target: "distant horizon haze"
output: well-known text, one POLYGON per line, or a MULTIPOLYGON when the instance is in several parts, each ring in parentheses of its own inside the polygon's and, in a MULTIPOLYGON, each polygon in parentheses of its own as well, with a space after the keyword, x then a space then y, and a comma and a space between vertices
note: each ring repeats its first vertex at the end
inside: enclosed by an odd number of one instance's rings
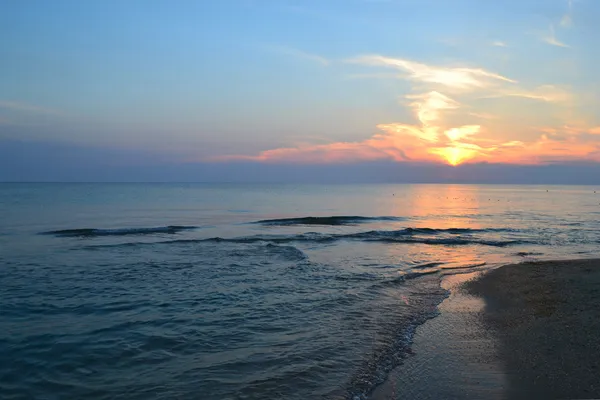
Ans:
POLYGON ((586 162, 564 164, 526 165, 477 163, 451 166, 440 163, 399 163, 391 161, 377 162, 314 164, 292 163, 267 163, 255 161, 238 161, 202 163, 183 163, 165 159, 156 161, 152 154, 134 152, 55 145, 40 146, 14 141, 5 141, 4 146, 0 146, 0 182, 76 182, 87 183, 99 182, 146 183, 159 182, 170 183, 301 183, 305 184, 382 183, 486 184, 600 185, 600 164, 586 162))

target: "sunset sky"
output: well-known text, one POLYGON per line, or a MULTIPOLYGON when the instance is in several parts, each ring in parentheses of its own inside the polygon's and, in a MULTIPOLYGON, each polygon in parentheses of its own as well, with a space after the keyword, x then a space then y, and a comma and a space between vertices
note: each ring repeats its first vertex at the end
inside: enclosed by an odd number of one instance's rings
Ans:
POLYGON ((176 164, 331 164, 390 163, 459 165, 480 163, 530 165, 600 163, 600 80, 598 76, 600 32, 600 2, 593 0, 315 0, 123 1, 7 0, 0 7, 0 155, 6 158, 2 167, 17 169, 24 162, 42 165, 53 152, 80 152, 79 164, 94 156, 113 168, 125 162, 143 165, 176 164))

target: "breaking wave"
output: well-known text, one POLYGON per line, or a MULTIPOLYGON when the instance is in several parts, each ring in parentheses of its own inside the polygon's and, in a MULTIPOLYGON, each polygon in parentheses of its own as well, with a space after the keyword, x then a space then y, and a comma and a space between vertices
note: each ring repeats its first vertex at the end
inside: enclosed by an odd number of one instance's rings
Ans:
POLYGON ((355 240, 388 243, 409 243, 435 245, 447 245, 451 246, 470 245, 481 245, 497 247, 504 247, 512 245, 528 243, 522 240, 492 240, 468 236, 457 236, 461 234, 469 234, 482 231, 464 228, 459 229, 455 228, 442 230, 425 228, 409 228, 401 230, 383 231, 378 230, 347 234, 327 234, 314 232, 292 235, 259 235, 235 238, 225 238, 217 237, 199 240, 202 241, 244 243, 253 243, 257 242, 278 243, 303 242, 325 243, 343 240, 355 240), (440 237, 434 237, 440 234, 446 234, 446 236, 440 237))
MULTIPOLYGON (((145 243, 128 243, 92 246, 88 247, 108 247, 137 246, 167 244, 212 243, 231 243, 244 244, 261 243, 282 244, 303 242, 308 243, 332 243, 340 241, 359 241, 385 243, 438 245, 447 246, 455 246, 478 245, 497 247, 503 247, 531 243, 523 240, 507 240, 499 239, 495 240, 466 236, 437 237, 433 236, 414 236, 406 233, 406 229, 399 231, 373 231, 350 234, 326 234, 314 232, 292 235, 258 235, 228 238, 214 237, 203 239, 180 239, 161 242, 145 243)), ((78 233, 60 234, 60 236, 101 236, 96 233, 92 234, 78 233)))
POLYGON ((308 225, 326 225, 330 226, 343 225, 347 225, 365 223, 377 221, 400 221, 404 220, 403 218, 386 216, 378 217, 350 216, 339 216, 317 217, 308 216, 310 217, 291 218, 275 219, 271 219, 256 221, 255 224, 279 226, 308 225))
POLYGON ((52 235, 60 237, 87 237, 110 236, 142 235, 162 233, 173 234, 186 230, 196 229, 198 227, 192 226, 178 226, 170 225, 170 226, 143 228, 132 228, 110 229, 71 229, 42 232, 43 235, 52 235))

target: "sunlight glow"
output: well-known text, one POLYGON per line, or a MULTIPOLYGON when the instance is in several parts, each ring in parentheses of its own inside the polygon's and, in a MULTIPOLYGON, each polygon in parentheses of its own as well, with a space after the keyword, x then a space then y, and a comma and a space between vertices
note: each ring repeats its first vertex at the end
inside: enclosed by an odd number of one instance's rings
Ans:
POLYGON ((399 98, 399 104, 413 113, 413 121, 389 121, 375 125, 379 131, 361 140, 298 145, 265 150, 256 155, 234 155, 218 156, 215 160, 248 160, 266 162, 325 163, 388 160, 399 162, 441 162, 454 166, 465 163, 487 162, 492 163, 538 164, 574 161, 600 161, 600 128, 597 123, 576 112, 577 97, 570 86, 550 83, 532 85, 522 84, 513 79, 487 70, 466 65, 430 65, 405 59, 372 55, 359 57, 348 61, 368 66, 395 68, 404 73, 393 77, 410 82, 408 91, 399 98), (545 123, 536 125, 540 113, 557 116, 557 121, 549 126, 545 123), (515 102, 515 96, 521 102, 535 102, 526 108, 515 102), (531 121, 524 124, 523 119, 531 121))
POLYGON ((481 127, 478 125, 468 125, 457 128, 453 128, 445 132, 445 134, 451 141, 455 142, 467 137, 479 133, 481 127))
POLYGON ((430 149, 430 153, 437 155, 444 159, 447 163, 453 166, 456 166, 471 158, 475 157, 478 154, 475 150, 458 147, 447 147, 443 148, 438 148, 430 149))

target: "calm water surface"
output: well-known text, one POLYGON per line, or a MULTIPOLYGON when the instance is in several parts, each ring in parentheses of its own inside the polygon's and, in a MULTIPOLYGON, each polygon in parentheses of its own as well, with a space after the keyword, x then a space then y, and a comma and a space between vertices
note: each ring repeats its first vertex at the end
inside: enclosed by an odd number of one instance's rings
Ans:
POLYGON ((600 241, 600 196, 594 187, 549 186, 408 185, 345 185, 341 186, 157 184, 0 184, 0 397, 8 399, 250 399, 365 398, 406 355, 415 327, 436 314, 436 306, 447 294, 439 285, 442 276, 491 268, 503 263, 535 259, 597 257, 600 241))

